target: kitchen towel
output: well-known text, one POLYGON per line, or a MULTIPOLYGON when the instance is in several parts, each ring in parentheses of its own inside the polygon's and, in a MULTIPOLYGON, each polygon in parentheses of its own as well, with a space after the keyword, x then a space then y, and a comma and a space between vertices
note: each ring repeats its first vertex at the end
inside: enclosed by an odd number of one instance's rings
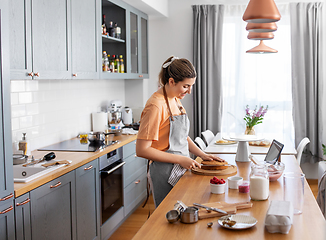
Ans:
POLYGON ((105 112, 95 112, 97 113, 92 113, 92 131, 95 132, 102 132, 106 129, 108 128, 108 114, 105 112))

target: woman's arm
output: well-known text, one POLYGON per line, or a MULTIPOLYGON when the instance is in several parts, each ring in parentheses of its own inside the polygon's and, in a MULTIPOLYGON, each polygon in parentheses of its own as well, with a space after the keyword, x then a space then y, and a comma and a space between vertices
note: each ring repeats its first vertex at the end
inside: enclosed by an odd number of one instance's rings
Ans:
POLYGON ((151 140, 147 140, 137 139, 136 144, 136 152, 137 156, 151 160, 155 161, 172 163, 176 163, 187 169, 198 167, 200 168, 200 164, 192 159, 188 157, 174 154, 161 151, 152 147, 151 148, 152 142, 151 140))
POLYGON ((219 158, 216 156, 212 154, 207 154, 200 149, 192 140, 189 136, 187 138, 189 149, 190 152, 198 157, 199 157, 203 160, 211 160, 220 161, 221 163, 221 158, 219 158))

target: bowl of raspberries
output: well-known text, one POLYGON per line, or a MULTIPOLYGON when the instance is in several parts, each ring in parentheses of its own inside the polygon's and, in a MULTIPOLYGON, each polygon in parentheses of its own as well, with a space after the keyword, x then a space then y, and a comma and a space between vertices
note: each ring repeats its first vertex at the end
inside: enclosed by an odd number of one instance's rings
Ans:
POLYGON ((211 192, 214 194, 221 194, 225 193, 225 189, 226 183, 224 179, 223 178, 219 179, 218 178, 214 176, 212 179, 210 179, 211 192))

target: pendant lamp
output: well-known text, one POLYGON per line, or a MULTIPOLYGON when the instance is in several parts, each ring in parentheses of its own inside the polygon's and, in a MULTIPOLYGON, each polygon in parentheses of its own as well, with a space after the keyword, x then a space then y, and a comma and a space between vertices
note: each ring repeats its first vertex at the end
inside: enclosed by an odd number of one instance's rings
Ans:
POLYGON ((247 22, 246 30, 250 32, 273 32, 277 30, 277 26, 275 22, 267 23, 253 23, 249 22, 248 24, 247 22))
POLYGON ((278 51, 267 46, 263 43, 263 40, 261 40, 259 45, 245 52, 248 53, 256 53, 254 54, 263 53, 277 53, 278 51))
POLYGON ((274 34, 271 32, 249 32, 248 36, 247 37, 248 39, 255 40, 269 40, 274 38, 274 34))
POLYGON ((246 9, 243 15, 243 20, 247 22, 260 23, 264 23, 275 22, 280 20, 281 16, 278 10, 274 1, 275 0, 250 0, 246 9))

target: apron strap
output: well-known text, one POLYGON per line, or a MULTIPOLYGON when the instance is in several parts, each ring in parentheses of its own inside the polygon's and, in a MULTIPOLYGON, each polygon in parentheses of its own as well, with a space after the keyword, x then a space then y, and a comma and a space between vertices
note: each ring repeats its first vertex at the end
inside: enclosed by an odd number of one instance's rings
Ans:
POLYGON ((171 120, 174 121, 173 117, 169 103, 168 99, 167 98, 167 94, 165 88, 165 84, 163 87, 163 94, 168 107, 169 112, 171 117, 171 120))

